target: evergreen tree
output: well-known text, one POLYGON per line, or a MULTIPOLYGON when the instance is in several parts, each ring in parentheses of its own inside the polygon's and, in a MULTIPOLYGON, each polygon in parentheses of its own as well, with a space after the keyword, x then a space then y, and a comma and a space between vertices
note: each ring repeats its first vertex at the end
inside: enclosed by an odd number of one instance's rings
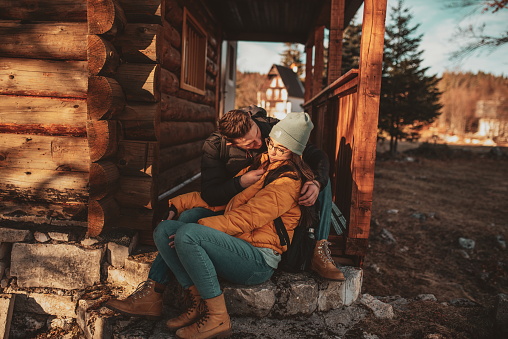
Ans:
POLYGON ((436 75, 430 76, 424 75, 428 68, 421 68, 423 51, 418 51, 422 35, 414 36, 420 24, 411 26, 410 22, 413 17, 404 6, 404 2, 400 0, 392 9, 390 18, 391 22, 386 28, 385 50, 384 59, 379 122, 379 130, 387 132, 390 136, 390 153, 396 153, 398 141, 405 138, 418 136, 422 127, 431 123, 439 116, 441 107, 439 103, 440 92, 437 87, 438 79, 436 75))
POLYGON ((303 73, 304 69, 302 61, 302 53, 299 48, 298 44, 292 43, 284 43, 286 49, 280 54, 282 58, 281 59, 281 64, 289 68, 294 65, 298 68, 297 75, 300 77, 303 73))
POLYGON ((346 28, 344 32, 343 38, 342 61, 342 75, 351 69, 359 67, 359 60, 360 50, 361 34, 362 24, 358 24, 356 25, 351 25, 346 28))

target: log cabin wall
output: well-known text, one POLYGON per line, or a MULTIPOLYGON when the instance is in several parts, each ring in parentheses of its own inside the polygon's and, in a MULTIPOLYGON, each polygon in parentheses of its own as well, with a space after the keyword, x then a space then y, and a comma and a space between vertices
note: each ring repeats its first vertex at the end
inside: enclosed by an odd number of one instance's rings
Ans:
POLYGON ((111 140, 116 140, 117 147, 103 147, 114 149, 109 155, 92 159, 101 174, 101 180, 96 180, 90 175, 90 186, 108 187, 109 193, 96 199, 90 198, 89 217, 89 230, 92 235, 110 227, 126 227, 139 230, 141 243, 152 243, 152 229, 158 222, 165 207, 157 202, 160 195, 199 172, 201 150, 204 140, 215 128, 218 62, 218 48, 216 28, 208 25, 206 81, 206 92, 199 94, 182 89, 180 83, 183 48, 182 33, 185 9, 200 23, 204 25, 212 19, 192 7, 193 1, 185 1, 186 9, 176 0, 159 1, 155 0, 141 2, 133 0, 106 1, 88 0, 88 16, 90 31, 88 56, 90 64, 94 59, 94 73, 90 72, 89 89, 89 113, 92 101, 96 110, 105 113, 97 115, 96 123, 108 124, 103 129, 112 132, 111 140), (118 171, 118 180, 110 180, 110 185, 104 185, 108 178, 115 178, 114 168, 118 171), (96 23, 104 27, 97 31, 91 28, 96 23), (110 174, 106 174, 106 168, 110 169, 110 174), (105 18, 104 13, 111 13, 105 18), (118 65, 115 56, 119 58, 118 65))
POLYGON ((87 139, 87 30, 87 12, 86 1, 61 0, 57 1, 43 0, 36 2, 22 0, 18 1, 0 0, 0 88, 0 178, 0 218, 57 225, 71 225, 86 226, 89 176, 89 147, 87 139))
POLYGON ((218 99, 218 70, 220 51, 220 32, 212 17, 195 1, 157 0, 138 1, 134 0, 41 0, 34 6, 25 1, 0 0, 7 10, 0 13, 0 33, 6 43, 0 47, 0 108, 0 146, 0 171, 5 179, 0 184, 2 216, 17 215, 39 222, 55 221, 86 226, 92 237, 111 227, 126 227, 140 230, 142 243, 151 243, 153 227, 160 217, 161 209, 158 196, 199 172, 201 148, 205 138, 215 129, 216 107, 218 99), (182 59, 182 32, 184 11, 188 11, 207 31, 206 88, 202 95, 180 88, 180 74, 182 59))

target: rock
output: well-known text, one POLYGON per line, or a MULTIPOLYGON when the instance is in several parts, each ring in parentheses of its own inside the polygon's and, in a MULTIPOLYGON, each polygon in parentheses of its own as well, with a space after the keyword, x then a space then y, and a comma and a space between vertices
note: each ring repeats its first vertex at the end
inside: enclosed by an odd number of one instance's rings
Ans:
POLYGON ((0 338, 9 338, 10 329, 13 312, 15 299, 15 294, 8 294, 0 296, 0 338))
POLYGON ((19 293, 16 300, 15 309, 16 312, 27 312, 41 314, 46 314, 58 316, 75 318, 76 316, 75 310, 76 306, 76 303, 71 296, 59 296, 54 294, 34 293, 27 292, 26 294, 19 293))
POLYGON ((12 243, 2 242, 4 243, 0 243, 0 260, 8 258, 8 257, 10 254, 12 246, 12 243))
POLYGON ((367 307, 372 310, 374 314, 377 318, 384 319, 393 319, 394 315, 393 308, 390 304, 387 304, 379 300, 368 294, 365 294, 360 298, 359 302, 367 307))
POLYGON ((427 219, 427 215, 423 213, 414 213, 410 215, 412 216, 410 217, 418 219, 422 221, 425 221, 427 219))
POLYGON ((465 249, 470 250, 474 249, 475 245, 475 241, 474 240, 461 237, 458 240, 460 246, 465 249))
POLYGON ((285 317, 298 314, 309 315, 315 311, 317 307, 317 298, 319 293, 318 284, 311 278, 302 274, 296 274, 284 273, 277 276, 275 282, 278 288, 277 294, 278 298, 274 306, 273 313, 277 316, 285 317))
POLYGON ((363 332, 362 335, 362 339, 379 339, 379 337, 377 335, 368 333, 367 332, 363 332))
POLYGON ((52 317, 47 319, 47 325, 48 329, 61 329, 65 331, 67 331, 71 329, 74 323, 74 319, 73 318, 59 317, 52 317))
POLYGON ((495 307, 495 316, 496 328, 500 334, 508 335, 508 294, 498 294, 495 307))
POLYGON ((385 211, 389 214, 398 214, 399 210, 397 209, 392 209, 385 211))
POLYGON ((114 314, 109 310, 103 307, 97 310, 91 309, 95 301, 87 300, 79 300, 77 310, 77 322, 87 339, 95 339, 112 338, 113 330, 113 324, 112 317, 114 314))
POLYGON ((407 310, 407 306, 409 303, 409 302, 406 298, 398 297, 397 299, 390 302, 388 303, 391 305, 396 309, 402 311, 407 310))
POLYGON ((11 243, 24 242, 31 241, 33 238, 31 231, 27 230, 16 229, 6 228, 0 227, 0 242, 3 243, 11 243))
POLYGON ((416 300, 424 301, 428 301, 437 302, 437 298, 432 294, 421 294, 416 297, 416 300))
POLYGON ((356 324, 367 316, 367 310, 361 307, 354 303, 353 305, 337 309, 324 313, 324 319, 326 327, 335 334, 342 337, 346 334, 348 330, 356 324))
POLYGON ((464 250, 458 250, 458 252, 462 257, 466 259, 470 259, 470 257, 468 253, 464 250))
POLYGON ((506 250, 507 247, 506 242, 503 236, 501 235, 497 235, 496 238, 497 243, 498 247, 502 250, 506 250))
POLYGON ((137 260, 134 258, 130 257, 125 260, 124 268, 115 268, 111 266, 107 267, 108 277, 108 282, 118 286, 127 287, 127 293, 129 294, 142 282, 147 280, 151 265, 151 262, 145 262, 137 260), (123 286, 127 284, 130 286, 123 286))
POLYGON ((249 286, 232 285, 228 284, 223 287, 224 294, 228 311, 231 314, 246 316, 264 317, 268 315, 274 306, 276 300, 275 291, 276 291, 275 286, 271 281, 269 281, 259 285, 249 286))
POLYGON ((35 244, 17 243, 13 246, 11 258, 11 274, 17 277, 17 284, 21 287, 45 287, 66 289, 70 290, 75 289, 81 289, 94 284, 100 281, 100 264, 103 250, 99 249, 88 250, 73 245, 61 244, 35 244))
POLYGON ((65 242, 73 241, 74 239, 75 238, 68 233, 60 232, 48 232, 48 236, 52 239, 56 241, 65 242))
POLYGON ((464 298, 455 298, 457 299, 452 299, 449 301, 450 305, 458 307, 469 307, 476 306, 478 305, 474 302, 468 299, 464 298))
POLYGON ((386 229, 383 228, 380 233, 380 237, 382 238, 385 243, 390 244, 395 244, 396 242, 395 238, 394 237, 391 232, 386 229))
POLYGON ((115 267, 119 268, 124 267, 125 261, 131 253, 128 246, 121 245, 114 242, 109 242, 107 245, 107 259, 110 264, 115 267))
POLYGON ((44 243, 50 240, 49 236, 47 234, 40 232, 36 231, 35 233, 34 231, 34 237, 37 242, 44 243))
POLYGON ((99 240, 92 238, 86 238, 81 241, 81 245, 86 246, 91 246, 99 242, 97 241, 99 240))
POLYGON ((8 264, 6 261, 0 261, 0 278, 1 280, 4 276, 4 274, 8 264))

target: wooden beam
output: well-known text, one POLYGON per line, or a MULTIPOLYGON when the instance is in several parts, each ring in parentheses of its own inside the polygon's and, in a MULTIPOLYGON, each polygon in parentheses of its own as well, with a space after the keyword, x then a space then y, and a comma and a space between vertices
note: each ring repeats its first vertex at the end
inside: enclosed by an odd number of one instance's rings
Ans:
POLYGON ((121 86, 115 79, 101 76, 93 76, 88 79, 88 92, 87 101, 88 115, 91 120, 97 120, 113 118, 123 110, 125 105, 125 98, 121 86))
MULTIPOLYGON (((154 122, 158 119, 161 104, 157 103, 146 103, 132 102, 128 102, 123 110, 116 118, 122 121, 142 121, 142 120, 154 122)), ((164 94, 161 96, 164 97, 164 94)))
POLYGON ((164 20, 162 24, 163 26, 163 33, 164 43, 169 44, 176 48, 176 49, 180 50, 181 46, 181 35, 177 29, 171 24, 168 21, 164 20))
POLYGON ((304 101, 307 102, 313 97, 313 80, 312 82, 313 76, 313 47, 308 45, 305 49, 306 55, 306 67, 305 84, 305 88, 304 101))
POLYGON ((109 161, 101 161, 92 163, 91 162, 89 175, 90 181, 90 187, 89 194, 90 198, 95 200, 99 200, 103 198, 109 194, 114 192, 118 187, 119 171, 117 166, 113 162, 109 161))
POLYGON ((110 36, 114 36, 123 30, 127 21, 124 13, 122 7, 118 4, 117 0, 87 0, 88 8, 88 28, 89 34, 93 34, 110 36))
POLYGON ((10 168, 0 167, 0 176, 2 179, 0 182, 0 198, 8 200, 16 199, 22 201, 42 201, 54 203, 64 203, 85 202, 88 198, 88 184, 89 180, 87 172, 78 172, 62 170, 46 170, 26 168, 10 168))
POLYGON ((162 30, 162 26, 159 24, 133 23, 129 23, 119 35, 115 37, 114 42, 115 47, 119 50, 122 56, 122 60, 133 63, 156 63, 158 60, 157 54, 162 46, 161 40, 162 30))
POLYGON ((61 97, 86 98, 87 92, 87 80, 88 70, 86 61, 61 61, 9 58, 0 58, 0 77, 3 81, 0 82, 0 94, 61 97))
POLYGON ((152 176, 157 174, 159 170, 159 142, 122 140, 119 143, 117 158, 117 165, 121 174, 125 176, 152 176))
POLYGON ((40 224, 48 224, 62 226, 74 226, 87 227, 87 222, 88 204, 86 201, 82 202, 64 203, 57 203, 34 201, 19 201, 15 196, 12 200, 4 199, 0 201, 0 218, 20 222, 26 222, 40 224))
POLYGON ((119 216, 119 206, 111 195, 100 200, 95 200, 91 199, 89 202, 88 211, 88 235, 93 237, 98 236, 102 232, 109 229, 113 228, 119 216))
POLYGON ((331 0, 330 24, 328 58, 328 84, 330 84, 340 77, 342 64, 342 46, 344 26, 344 20, 345 0, 331 0))
POLYGON ((43 22, 37 23, 23 23, 16 21, 0 21, 0 52, 0 56, 22 58, 51 59, 74 60, 86 60, 86 49, 87 27, 86 23, 43 22))
POLYGON ((144 208, 152 209, 157 204, 158 198, 157 182, 155 178, 150 176, 120 176, 118 189, 115 194, 115 198, 121 207, 144 208))
POLYGON ((214 109, 208 105, 198 104, 173 96, 163 94, 161 97, 161 121, 190 121, 194 122, 205 121, 214 121, 216 115, 214 109))
POLYGON ((0 0, 0 8, 2 8, 1 16, 3 19, 14 20, 39 21, 62 21, 65 17, 65 21, 74 22, 87 22, 87 1, 63 0, 37 0, 35 3, 34 0, 0 0))
POLYGON ((97 75, 110 76, 114 74, 120 63, 120 58, 114 46, 107 40, 97 35, 88 35, 88 48, 87 50, 89 75, 97 75))
POLYGON ((175 146, 165 148, 160 151, 159 164, 161 172, 165 171, 180 164, 191 160, 201 156, 204 140, 197 141, 175 146))
POLYGON ((168 0, 164 1, 164 17, 174 28, 175 26, 180 32, 183 24, 183 10, 180 6, 176 0, 168 0))
POLYGON ((163 193, 176 186, 185 180, 190 178, 196 174, 200 172, 201 157, 199 157, 183 163, 182 163, 163 172, 159 174, 158 179, 158 193, 159 195, 163 193))
POLYGON ((313 88, 312 92, 316 93, 320 92, 323 87, 324 58, 324 26, 320 26, 315 29, 315 57, 313 73, 313 88))
POLYGON ((162 149, 169 146, 178 145, 202 139, 206 139, 215 129, 215 124, 211 122, 161 122, 160 127, 160 133, 159 140, 162 149))
POLYGON ((355 122, 356 129, 354 138, 357 142, 353 146, 353 156, 352 160, 354 168, 352 180, 357 184, 352 188, 350 226, 348 230, 348 238, 368 239, 370 228, 375 159, 377 138, 377 129, 380 95, 382 64, 387 0, 365 0, 364 5, 364 13, 360 54, 360 71, 359 76, 357 112, 355 122))
POLYGON ((97 121, 89 120, 87 123, 87 130, 90 155, 90 161, 94 162, 108 158, 115 154, 117 150, 118 139, 117 136, 117 125, 116 121, 106 120, 101 120, 97 121))
POLYGON ((86 128, 87 110, 87 105, 85 99, 76 99, 26 96, 10 96, 0 95, 0 124, 9 123, 20 125, 40 124, 41 126, 57 124, 82 128, 86 128))
POLYGON ((87 159, 88 149, 88 144, 86 138, 81 138, 60 136, 56 137, 52 136, 44 136, 24 134, 2 134, 0 141, 0 167, 24 169, 28 171, 31 169, 56 170, 89 172, 89 164, 87 159))
POLYGON ((124 11, 126 17, 128 22, 151 23, 161 23, 162 17, 162 0, 145 0, 141 1, 137 0, 119 0, 119 3, 124 11))

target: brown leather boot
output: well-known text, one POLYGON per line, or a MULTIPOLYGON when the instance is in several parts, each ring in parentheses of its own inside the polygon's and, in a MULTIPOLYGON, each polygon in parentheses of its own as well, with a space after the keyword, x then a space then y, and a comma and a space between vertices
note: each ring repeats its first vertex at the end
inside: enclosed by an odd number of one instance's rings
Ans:
POLYGON ((315 272, 320 276, 326 279, 340 281, 346 280, 343 274, 336 266, 332 258, 331 257, 331 253, 328 247, 329 242, 325 239, 317 241, 311 263, 311 270, 315 272))
POLYGON ((146 316, 150 318, 156 317, 160 317, 162 313, 162 294, 155 291, 156 283, 160 289, 164 287, 164 285, 159 284, 149 278, 147 281, 141 283, 135 291, 129 296, 125 300, 111 299, 103 306, 105 306, 110 309, 123 314, 133 316, 146 316))
POLYGON ((232 333, 230 319, 226 307, 223 294, 222 294, 214 298, 203 300, 205 305, 205 313, 198 321, 191 325, 186 327, 180 328, 176 333, 177 338, 184 339, 197 339, 220 338, 224 338, 229 337, 232 333))
POLYGON ((203 300, 200 295, 196 287, 193 285, 187 290, 188 296, 190 300, 190 305, 188 309, 178 317, 170 319, 166 322, 166 326, 171 330, 174 331, 180 328, 190 325, 199 319, 203 314, 204 316, 205 306, 203 300))

